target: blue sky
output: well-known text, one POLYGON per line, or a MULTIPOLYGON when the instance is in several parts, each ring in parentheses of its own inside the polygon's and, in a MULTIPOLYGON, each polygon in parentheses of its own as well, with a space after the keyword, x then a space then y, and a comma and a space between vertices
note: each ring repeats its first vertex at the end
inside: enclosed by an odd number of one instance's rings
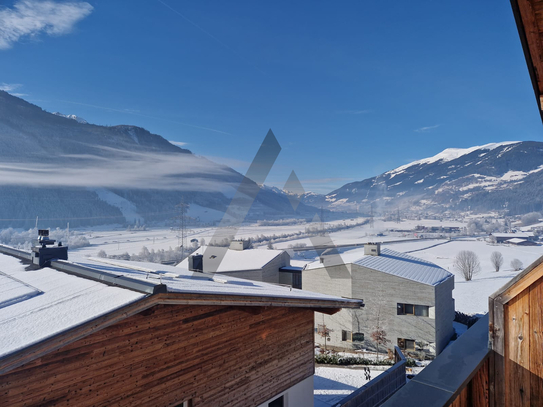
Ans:
POLYGON ((241 1, 232 2, 155 0, 39 1, 4 1, 0 7, 0 25, 7 27, 0 35, 0 86, 48 110, 81 116, 91 123, 109 125, 133 123, 171 140, 184 143, 186 148, 244 172, 270 127, 283 149, 266 183, 282 187, 293 169, 307 191, 328 192, 348 182, 370 177, 417 159, 434 155, 448 147, 464 147, 508 140, 542 140, 542 127, 510 5, 508 0, 438 1, 267 2, 241 1))

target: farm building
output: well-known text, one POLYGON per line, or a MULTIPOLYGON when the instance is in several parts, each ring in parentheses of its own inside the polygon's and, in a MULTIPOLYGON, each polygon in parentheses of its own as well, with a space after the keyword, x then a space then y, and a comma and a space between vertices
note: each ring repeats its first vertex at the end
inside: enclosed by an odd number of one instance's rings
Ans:
POLYGON ((507 240, 503 243, 510 244, 517 246, 535 246, 539 245, 535 242, 530 240, 517 238, 514 238, 507 240))
MULTIPOLYGON (((314 310, 333 314, 343 307, 358 308, 361 302, 224 276, 187 272, 174 267, 158 265, 133 266, 122 262, 108 264, 90 260, 85 265, 53 260, 50 267, 31 270, 17 258, 0 254, 2 264, 0 300, 0 406, 41 406, 46 405, 83 406, 267 406, 313 406, 314 344, 314 310)), ((26 253, 18 255, 25 260, 26 253)))
POLYGON ((519 232, 515 233, 492 233, 490 236, 496 239, 496 243, 503 243, 511 239, 521 239, 533 241, 537 240, 537 238, 533 232, 519 232))
POLYGON ((241 246, 234 246, 229 248, 208 246, 202 246, 176 266, 184 270, 199 271, 222 274, 240 278, 277 284, 291 285, 295 288, 301 288, 301 268, 290 266, 290 256, 286 251, 278 250, 245 249, 241 246))
POLYGON ((303 289, 350 298, 364 299, 365 307, 363 313, 356 310, 343 310, 332 316, 318 314, 315 319, 316 341, 322 341, 323 331, 329 336, 328 344, 334 347, 352 349, 374 347, 370 334, 378 327, 386 331, 389 349, 396 345, 406 352, 418 350, 421 345, 428 354, 439 354, 453 336, 454 303, 452 292, 454 285, 454 275, 432 263, 388 249, 381 250, 379 244, 366 244, 363 251, 355 250, 346 256, 329 259, 323 257, 322 261, 309 264, 303 272, 303 289))

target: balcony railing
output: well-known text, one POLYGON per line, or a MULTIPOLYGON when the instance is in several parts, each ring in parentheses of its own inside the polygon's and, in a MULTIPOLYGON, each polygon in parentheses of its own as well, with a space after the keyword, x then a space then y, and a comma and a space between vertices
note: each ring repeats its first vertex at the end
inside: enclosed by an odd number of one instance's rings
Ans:
POLYGON ((395 364, 390 368, 342 400, 337 406, 346 407, 373 407, 381 405, 387 399, 400 388, 406 384, 406 360, 400 349, 396 345, 395 350, 395 364))

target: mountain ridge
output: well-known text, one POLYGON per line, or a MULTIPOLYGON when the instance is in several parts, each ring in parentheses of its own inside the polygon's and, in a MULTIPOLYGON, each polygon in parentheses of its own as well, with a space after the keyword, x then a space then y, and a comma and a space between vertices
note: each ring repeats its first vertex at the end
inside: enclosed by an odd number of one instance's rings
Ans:
POLYGON ((400 209, 416 212, 427 211, 432 212, 473 210, 477 211, 502 210, 515 214, 543 209, 543 201, 539 192, 543 192, 543 143, 534 141, 492 143, 463 149, 449 148, 431 157, 414 161, 370 178, 349 183, 327 194, 322 198, 328 208, 369 212, 371 207, 385 211, 400 209))
MULTIPOLYGON (((228 166, 215 163, 203 157, 194 155, 190 150, 172 144, 163 137, 137 126, 129 125, 104 126, 79 122, 71 118, 53 114, 6 92, 0 90, 0 183, 3 192, 0 196, 0 227, 13 226, 32 226, 35 218, 48 219, 52 226, 65 226, 69 220, 72 226, 134 222, 122 214, 130 213, 146 222, 166 221, 176 215, 175 206, 181 201, 224 212, 231 202, 224 193, 236 189, 245 177, 228 166)), ((294 212, 286 196, 261 188, 249 217, 311 216, 317 210, 303 204, 294 212)))

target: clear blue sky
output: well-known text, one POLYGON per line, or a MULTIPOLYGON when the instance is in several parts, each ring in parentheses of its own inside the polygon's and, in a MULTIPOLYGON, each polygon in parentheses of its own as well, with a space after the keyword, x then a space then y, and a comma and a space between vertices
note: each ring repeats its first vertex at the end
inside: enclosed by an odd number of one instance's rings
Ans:
POLYGON ((0 7, 0 25, 13 27, 0 34, 0 86, 48 110, 78 115, 95 124, 135 124, 171 140, 181 142, 196 154, 208 156, 244 172, 270 127, 283 149, 266 183, 282 187, 293 169, 306 189, 325 193, 348 182, 373 176, 408 162, 435 154, 448 147, 463 147, 509 140, 542 140, 543 130, 510 5, 508 0, 433 1, 269 2, 242 1, 100 0, 84 2, 40 1, 4 1, 0 7))

